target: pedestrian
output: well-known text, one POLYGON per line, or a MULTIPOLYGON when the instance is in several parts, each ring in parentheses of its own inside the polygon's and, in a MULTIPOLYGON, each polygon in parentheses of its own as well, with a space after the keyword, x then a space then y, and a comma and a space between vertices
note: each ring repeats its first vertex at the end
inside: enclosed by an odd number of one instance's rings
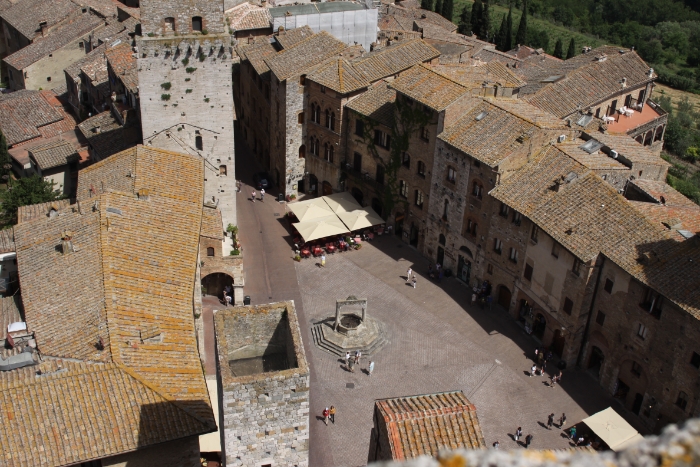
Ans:
POLYGON ((346 366, 350 365, 349 364, 350 358, 350 352, 348 352, 350 351, 346 352, 345 358, 346 366))
POLYGON ((525 439, 525 447, 528 449, 532 441, 533 437, 531 434, 528 434, 525 439))
POLYGON ((264 202, 264 198, 265 192, 264 188, 261 188, 260 193, 260 199, 263 203, 264 202))
POLYGON ((415 275, 414 275, 412 280, 412 284, 414 289, 416 288, 416 284, 417 280, 415 275))
POLYGON ((566 422, 566 416, 563 412, 559 420, 559 427, 561 430, 564 426, 566 422))
POLYGON ((554 413, 552 413, 548 416, 547 427, 550 431, 551 430, 554 420, 554 413))
POLYGON ((579 437, 576 443, 577 446, 579 446, 585 442, 584 437, 579 437))
POLYGON ((368 374, 370 377, 374 369, 375 364, 374 361, 370 361, 368 369, 368 374))
POLYGON ((227 295, 229 294, 225 295, 226 305, 227 306, 231 305, 232 301, 232 299, 231 295, 227 295))
POLYGON ((433 266, 432 263, 429 263, 428 270, 428 274, 430 279, 434 278, 433 266))
POLYGON ((329 408, 325 408, 322 413, 323 417, 323 421, 327 427, 328 423, 330 413, 329 408))
POLYGON ((321 255, 321 267, 325 267, 326 258, 325 253, 321 255))
POLYGON ((331 406, 329 410, 330 420, 334 425, 335 422, 335 418, 336 410, 334 406, 331 406))
POLYGON ((500 445, 499 441, 495 441, 493 444, 493 448, 495 449, 499 449, 500 445))
POLYGON ((355 353, 355 364, 359 365, 360 364, 361 352, 362 351, 358 350, 355 353))
POLYGON ((530 377, 535 376, 536 372, 537 372, 537 368, 536 364, 533 364, 530 370, 530 377))
POLYGON ((350 359, 347 366, 348 366, 349 371, 354 373, 354 365, 355 361, 354 359, 350 359))
POLYGON ((477 295, 475 292, 472 294, 471 301, 472 306, 476 305, 477 295))
POLYGON ((554 388, 556 383, 558 382, 557 376, 556 375, 552 375, 554 376, 551 376, 551 379, 549 387, 552 388, 554 388))
POLYGON ((442 282, 441 281, 443 277, 443 272, 442 267, 439 271, 438 278, 438 282, 442 282))
POLYGON ((236 188, 237 192, 240 192, 241 190, 241 184, 240 180, 236 180, 236 188))
POLYGON ((576 436, 577 430, 575 426, 572 426, 570 430, 570 439, 575 440, 576 438, 576 436))
POLYGON ((251 198, 253 203, 255 202, 256 196, 256 191, 254 190, 253 189, 251 198))
POLYGON ((410 266, 407 271, 406 283, 410 283, 412 273, 412 269, 410 266))
POLYGON ((515 432, 514 437, 514 439, 516 442, 519 441, 519 440, 522 435, 522 431, 521 427, 518 427, 515 432))

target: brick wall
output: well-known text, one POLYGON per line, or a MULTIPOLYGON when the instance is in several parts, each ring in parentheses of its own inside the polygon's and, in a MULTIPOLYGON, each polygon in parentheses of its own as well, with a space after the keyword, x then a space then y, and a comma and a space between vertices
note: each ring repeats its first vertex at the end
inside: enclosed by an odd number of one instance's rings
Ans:
POLYGON ((181 35, 192 34, 192 17, 202 17, 202 29, 211 34, 227 33, 223 15, 224 9, 223 0, 181 0, 174 2, 167 0, 141 0, 140 5, 140 13, 142 32, 145 35, 153 34, 157 36, 166 34, 165 23, 165 18, 174 18, 174 30, 181 35))

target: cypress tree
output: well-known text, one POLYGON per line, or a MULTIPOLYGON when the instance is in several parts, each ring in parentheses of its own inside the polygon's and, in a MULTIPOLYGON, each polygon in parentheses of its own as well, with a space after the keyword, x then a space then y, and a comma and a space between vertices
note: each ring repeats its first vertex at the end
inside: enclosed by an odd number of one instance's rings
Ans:
POLYGON ((435 7, 434 11, 439 14, 441 14, 443 4, 443 0, 436 0, 435 7))
POLYGON ((458 33, 465 35, 470 35, 471 31, 471 18, 470 11, 466 5, 461 12, 458 27, 458 33))
POLYGON ((523 5, 523 13, 521 17, 515 39, 516 45, 525 45, 526 41, 527 33, 527 2, 525 1, 523 5))
POLYGON ((554 51, 553 53, 554 57, 561 59, 563 58, 563 44, 561 38, 558 38, 555 44, 554 51))
POLYGON ((483 6, 482 15, 480 23, 481 28, 479 34, 479 38, 483 40, 488 40, 490 29, 490 12, 489 5, 488 1, 484 1, 483 6))
POLYGON ((512 4, 511 6, 507 17, 506 26, 506 35, 504 43, 504 51, 510 51, 513 47, 513 40, 512 31, 513 27, 512 22, 512 4))
MULTIPOLYGON (((7 175, 8 177, 7 181, 9 185, 10 168, 5 167, 11 165, 11 160, 8 149, 6 139, 1 130, 0 132, 0 175, 4 176, 7 175)), ((4 182, 3 178, 0 182, 4 182)))
POLYGON ((441 15, 445 18, 450 21, 452 21, 453 16, 454 12, 454 1, 452 0, 444 0, 441 15))
POLYGON ((502 19, 499 30, 495 38, 495 42, 497 50, 502 51, 506 51, 505 47, 506 33, 506 17, 505 13, 502 17, 502 19))
POLYGON ((480 30, 480 23, 483 11, 483 7, 482 0, 477 0, 472 4, 471 19, 471 32, 474 34, 478 34, 480 30))
POLYGON ((432 11, 433 7, 433 1, 431 0, 421 0, 421 7, 422 9, 432 11))
POLYGON ((576 55, 575 42, 574 38, 572 37, 569 44, 567 53, 566 55, 566 59, 568 59, 572 58, 576 55))

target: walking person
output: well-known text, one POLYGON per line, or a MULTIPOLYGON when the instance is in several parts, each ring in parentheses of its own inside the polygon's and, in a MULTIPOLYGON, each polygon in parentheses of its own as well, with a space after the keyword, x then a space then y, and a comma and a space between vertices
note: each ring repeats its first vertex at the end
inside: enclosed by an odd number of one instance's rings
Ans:
POLYGON ((361 352, 362 351, 358 350, 355 353, 355 364, 359 365, 360 364, 361 352))
POLYGON ((324 422, 327 427, 328 423, 330 413, 329 408, 325 408, 322 413, 323 419, 324 422))
POLYGON ((350 351, 346 352, 345 359, 346 366, 349 366, 350 356, 350 351))
POLYGON ((232 299, 231 295, 226 294, 225 296, 226 304, 227 307, 232 304, 232 299))
POLYGON ((556 383, 558 382, 558 379, 556 375, 552 375, 554 376, 551 376, 550 384, 549 386, 550 388, 554 388, 556 383))
POLYGON ((551 430, 553 425, 554 419, 554 413, 552 413, 548 416, 547 427, 550 431, 551 430))
POLYGON ((499 441, 495 441, 493 444, 493 448, 495 449, 499 449, 500 445, 499 441))
POLYGON ((412 272, 412 268, 410 266, 407 271, 406 282, 407 284, 410 283, 411 279, 412 272))
POLYGON ((412 284, 414 289, 416 288, 416 284, 417 280, 415 275, 414 275, 412 280, 412 284))
POLYGON ((530 370, 530 377, 535 376, 536 372, 537 372, 537 368, 536 364, 533 364, 530 370))
POLYGON ((520 437, 522 437, 522 431, 521 427, 518 427, 515 432, 514 437, 514 439, 516 442, 519 441, 520 437))
POLYGON ((335 418, 336 410, 334 406, 331 406, 329 410, 330 420, 334 425, 335 422, 335 418))
POLYGON ((370 361, 368 369, 368 375, 371 376, 373 372, 375 364, 374 361, 370 361))
POLYGON ((261 202, 264 202, 264 198, 265 192, 264 188, 261 188, 260 193, 260 198, 261 202))
POLYGON ((255 202, 256 196, 256 191, 254 190, 253 189, 251 198, 253 203, 255 202))
POLYGON ((570 439, 575 440, 576 438, 577 430, 575 426, 572 426, 570 430, 570 439))
POLYGON ((321 255, 321 267, 325 267, 326 258, 325 253, 321 255))
POLYGON ((533 437, 531 434, 528 434, 525 439, 525 447, 528 449, 532 441, 533 437))
POLYGON ((477 296, 476 292, 473 292, 472 296, 471 297, 471 305, 474 306, 476 304, 477 296))
POLYGON ((354 371, 355 359, 351 359, 348 361, 348 365, 347 365, 350 372, 354 373, 354 371))
POLYGON ((563 412, 559 420, 559 428, 562 430, 566 422, 566 416, 563 412))

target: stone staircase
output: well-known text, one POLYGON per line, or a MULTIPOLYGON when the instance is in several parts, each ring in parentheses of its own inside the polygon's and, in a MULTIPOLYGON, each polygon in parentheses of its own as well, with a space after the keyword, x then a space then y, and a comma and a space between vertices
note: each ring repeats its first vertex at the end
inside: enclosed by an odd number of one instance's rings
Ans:
POLYGON ((347 351, 353 353, 359 349, 364 357, 370 357, 377 354, 384 346, 390 342, 384 329, 382 324, 378 323, 381 329, 376 338, 364 344, 365 345, 343 347, 325 338, 324 333, 323 326, 327 326, 326 322, 323 321, 312 324, 311 329, 312 339, 317 347, 327 352, 340 357, 344 357, 347 351))

